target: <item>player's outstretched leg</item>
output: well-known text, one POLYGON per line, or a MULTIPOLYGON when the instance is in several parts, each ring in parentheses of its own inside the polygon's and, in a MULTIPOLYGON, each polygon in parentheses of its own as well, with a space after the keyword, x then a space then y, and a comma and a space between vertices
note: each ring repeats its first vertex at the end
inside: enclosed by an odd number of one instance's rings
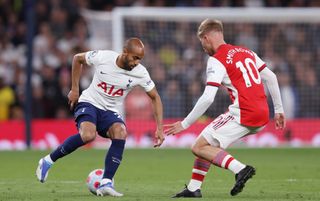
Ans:
POLYGON ((112 180, 108 179, 103 179, 100 184, 99 188, 97 190, 97 196, 108 196, 119 197, 123 196, 123 194, 116 191, 114 188, 112 180))
POLYGON ((75 135, 71 136, 64 141, 59 147, 50 154, 40 159, 39 164, 36 171, 36 175, 38 180, 43 183, 45 182, 48 176, 48 171, 55 161, 71 153, 79 147, 83 146, 85 143, 82 139, 79 133, 75 135))
POLYGON ((198 189, 195 191, 190 191, 187 186, 186 184, 185 187, 181 192, 180 192, 173 196, 171 197, 174 198, 184 198, 182 197, 193 198, 191 197, 196 198, 201 198, 202 196, 201 190, 199 189, 198 189))
POLYGON ((255 175, 256 171, 254 167, 248 165, 243 169, 239 172, 239 173, 235 175, 235 178, 236 182, 233 188, 231 189, 230 193, 233 197, 234 196, 241 192, 245 186, 245 183, 251 178, 255 175))

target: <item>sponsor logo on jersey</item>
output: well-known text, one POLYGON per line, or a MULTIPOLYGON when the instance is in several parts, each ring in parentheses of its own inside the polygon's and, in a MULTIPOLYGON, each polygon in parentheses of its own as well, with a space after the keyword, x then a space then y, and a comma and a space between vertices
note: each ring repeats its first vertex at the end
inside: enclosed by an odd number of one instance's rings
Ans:
POLYGON ((124 89, 119 88, 118 90, 114 85, 107 84, 106 82, 100 82, 100 83, 96 85, 103 90, 103 92, 109 95, 114 96, 123 96, 124 94, 124 89))

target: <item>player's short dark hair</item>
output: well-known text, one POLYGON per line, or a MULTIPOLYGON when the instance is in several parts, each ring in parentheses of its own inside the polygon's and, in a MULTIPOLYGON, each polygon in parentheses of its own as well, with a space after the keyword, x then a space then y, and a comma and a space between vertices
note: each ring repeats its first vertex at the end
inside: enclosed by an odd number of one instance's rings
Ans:
POLYGON ((198 28, 197 36, 200 38, 204 36, 206 34, 211 31, 222 32, 223 32, 223 25, 221 21, 213 19, 207 19, 203 21, 202 21, 198 28))

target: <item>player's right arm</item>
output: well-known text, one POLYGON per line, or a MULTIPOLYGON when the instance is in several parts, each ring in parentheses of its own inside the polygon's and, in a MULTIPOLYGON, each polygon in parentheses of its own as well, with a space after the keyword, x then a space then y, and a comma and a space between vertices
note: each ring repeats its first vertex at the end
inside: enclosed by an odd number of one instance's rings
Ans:
POLYGON ((68 98, 71 111, 77 103, 79 98, 79 83, 82 70, 82 66, 86 63, 86 59, 85 57, 86 53, 77 53, 73 58, 71 76, 71 80, 72 84, 71 89, 68 95, 68 98))
POLYGON ((214 101, 219 86, 220 86, 225 74, 226 74, 226 70, 224 66, 216 59, 212 57, 211 56, 208 60, 207 67, 207 85, 201 97, 200 97, 195 105, 192 110, 182 122, 179 121, 175 123, 171 124, 165 125, 167 128, 165 132, 168 135, 173 135, 182 131, 186 129, 195 122, 198 118, 204 114, 209 107, 214 101))

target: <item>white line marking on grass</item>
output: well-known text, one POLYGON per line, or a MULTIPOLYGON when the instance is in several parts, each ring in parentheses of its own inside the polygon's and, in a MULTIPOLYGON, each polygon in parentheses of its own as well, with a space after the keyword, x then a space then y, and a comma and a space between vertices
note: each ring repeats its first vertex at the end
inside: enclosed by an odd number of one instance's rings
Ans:
MULTIPOLYGON (((60 181, 56 180, 54 181, 49 181, 46 183, 51 183, 58 184, 56 183, 60 184, 58 183, 65 184, 72 184, 85 183, 85 181, 68 180, 62 180, 60 181)), ((21 182, 22 181, 0 181, 0 185, 15 184, 17 184, 21 182)), ((30 183, 37 183, 41 184, 40 183, 39 181, 34 181, 32 182, 27 182, 30 183)))
MULTIPOLYGON (((287 182, 297 182, 299 180, 295 179, 286 179, 287 182)), ((306 178, 306 180, 307 180, 307 179, 306 178)))
POLYGON ((70 181, 66 180, 65 181, 61 180, 63 181, 53 181, 50 183, 57 183, 70 184, 80 183, 84 183, 84 181, 78 181, 68 180, 70 181))

